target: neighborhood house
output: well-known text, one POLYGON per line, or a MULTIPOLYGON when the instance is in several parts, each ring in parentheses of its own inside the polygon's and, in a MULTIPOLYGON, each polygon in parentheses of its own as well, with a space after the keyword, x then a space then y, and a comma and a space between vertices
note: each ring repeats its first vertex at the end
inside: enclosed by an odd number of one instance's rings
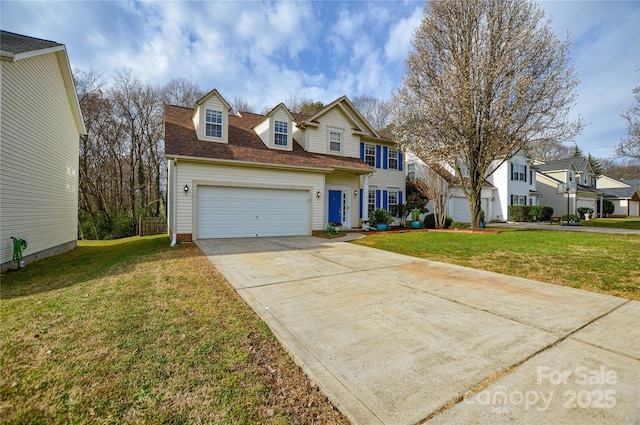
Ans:
POLYGON ((1 130, 0 159, 0 233, 0 262, 3 270, 13 265, 13 238, 25 240, 24 263, 75 248, 77 242, 78 192, 78 148, 79 134, 86 134, 65 46, 59 43, 1 31, 0 36, 0 73, 2 77, 0 126, 1 130))
POLYGON ((340 223, 343 228, 359 228, 375 208, 385 208, 398 217, 397 206, 403 203, 405 186, 404 159, 393 140, 375 131, 346 96, 340 97, 311 116, 293 113, 281 102, 264 115, 234 110, 215 88, 189 108, 166 105, 164 118, 165 154, 168 161, 168 222, 170 235, 177 241, 211 238, 309 235, 315 230, 323 230, 328 223, 340 223))

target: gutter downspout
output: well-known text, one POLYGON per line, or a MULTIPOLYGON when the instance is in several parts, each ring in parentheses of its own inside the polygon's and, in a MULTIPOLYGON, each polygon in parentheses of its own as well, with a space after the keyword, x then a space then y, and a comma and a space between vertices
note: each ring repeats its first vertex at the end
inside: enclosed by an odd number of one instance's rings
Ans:
POLYGON ((173 177, 171 187, 172 196, 173 202, 171 203, 172 217, 172 225, 171 227, 173 231, 172 240, 170 247, 174 247, 177 243, 176 217, 176 213, 177 209, 175 205, 177 198, 176 194, 177 180, 177 158, 173 158, 173 177))

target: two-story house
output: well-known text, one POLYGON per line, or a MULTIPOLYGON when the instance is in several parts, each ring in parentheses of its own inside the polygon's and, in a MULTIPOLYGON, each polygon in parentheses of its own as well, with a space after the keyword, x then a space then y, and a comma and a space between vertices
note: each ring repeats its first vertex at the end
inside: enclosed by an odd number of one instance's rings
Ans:
POLYGON ((564 159, 537 163, 538 171, 536 175, 538 191, 543 195, 543 201, 544 205, 552 207, 555 215, 565 215, 569 209, 569 214, 577 214, 577 209, 582 207, 591 208, 596 212, 598 200, 602 192, 596 189, 596 176, 586 157, 571 157, 564 159), (558 192, 558 184, 574 184, 576 189, 574 193, 567 194, 558 192))
POLYGON ((604 193, 604 199, 611 201, 614 206, 614 212, 609 216, 636 217, 640 216, 640 179, 634 179, 622 180, 602 175, 597 178, 596 184, 596 188, 600 191, 604 193))
POLYGON ((166 105, 164 118, 165 156, 168 161, 168 217, 169 231, 174 240, 181 241, 210 238, 302 235, 310 235, 313 230, 323 230, 328 222, 340 222, 344 228, 359 228, 372 208, 381 207, 393 211, 403 202, 404 186, 403 156, 392 140, 377 133, 346 97, 342 96, 311 116, 292 113, 281 102, 265 115, 243 112, 235 112, 215 88, 190 108, 166 105))
POLYGON ((85 127, 76 92, 66 48, 64 44, 0 30, 0 73, 1 77, 0 134, 0 264, 3 271, 13 265, 13 245, 11 237, 26 240, 28 246, 24 253, 25 263, 76 248, 78 233, 78 157, 79 135, 86 133, 85 127))
MULTIPOLYGON (((488 176, 481 192, 481 206, 485 213, 485 220, 507 221, 508 217, 508 205, 540 205, 539 200, 540 194, 536 189, 536 167, 524 156, 517 154, 506 161, 496 160, 494 164, 494 172, 488 176)), ((450 198, 447 203, 446 212, 454 221, 471 222, 471 214, 468 199, 460 188, 454 183, 451 187, 449 193, 450 198)), ((410 176, 427 180, 426 165, 414 155, 407 154, 407 167, 410 176)), ((450 166, 437 167, 435 175, 447 182, 455 182, 459 181, 450 166)), ((426 207, 433 211, 431 204, 426 207)))

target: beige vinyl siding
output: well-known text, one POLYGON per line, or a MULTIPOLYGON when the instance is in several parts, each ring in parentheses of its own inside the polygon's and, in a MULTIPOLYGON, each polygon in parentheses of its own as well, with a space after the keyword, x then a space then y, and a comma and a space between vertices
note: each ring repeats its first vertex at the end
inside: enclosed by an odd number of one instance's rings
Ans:
POLYGON ((307 131, 299 128, 296 125, 293 130, 292 136, 294 140, 298 142, 303 148, 303 149, 307 150, 307 131))
POLYGON ((254 130, 256 133, 261 139, 264 144, 268 147, 270 142, 270 136, 269 131, 270 125, 270 120, 271 119, 267 118, 255 127, 254 126, 254 130))
POLYGON ((321 124, 317 127, 311 127, 307 129, 308 137, 308 151, 313 152, 327 154, 333 154, 351 157, 359 157, 359 148, 360 140, 359 136, 353 134, 352 123, 339 108, 333 108, 326 113, 320 116, 318 120, 321 124), (338 129, 342 130, 342 140, 341 153, 333 152, 329 152, 328 132, 328 128, 338 129))
POLYGON ((369 177, 369 185, 377 186, 379 188, 383 188, 392 187, 404 191, 405 181, 404 171, 384 169, 376 169, 374 173, 369 177))
POLYGON ((323 220, 323 199, 318 200, 315 194, 319 191, 325 193, 324 174, 320 173, 259 168, 241 166, 188 162, 179 159, 177 167, 176 196, 177 234, 193 234, 194 239, 196 234, 195 223, 197 219, 196 214, 197 187, 201 185, 247 187, 270 188, 274 189, 279 188, 305 190, 310 190, 310 198, 311 230, 322 229, 324 225, 323 220), (186 195, 181 189, 186 183, 191 188, 186 195))
POLYGON ((194 124, 199 139, 201 140, 222 143, 228 143, 228 110, 221 100, 215 95, 213 95, 207 99, 204 103, 198 106, 194 118, 194 124), (206 109, 221 111, 223 120, 222 127, 223 127, 222 134, 222 138, 206 137, 205 126, 206 109))
POLYGON ((28 246, 23 255, 31 255, 77 240, 78 176, 78 131, 56 55, 52 53, 33 57, 14 62, 1 62, 2 70, 0 169, 1 262, 5 263, 12 260, 11 236, 27 239, 28 246))

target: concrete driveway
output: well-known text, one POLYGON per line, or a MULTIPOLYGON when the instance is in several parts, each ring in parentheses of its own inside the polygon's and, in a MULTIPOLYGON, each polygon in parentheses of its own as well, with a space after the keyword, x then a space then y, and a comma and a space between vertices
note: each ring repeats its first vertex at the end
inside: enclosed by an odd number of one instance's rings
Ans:
POLYGON ((566 287, 408 257, 343 242, 310 237, 198 240, 197 245, 244 299, 268 325, 297 362, 354 424, 515 424, 604 424, 640 424, 640 303, 566 287))

